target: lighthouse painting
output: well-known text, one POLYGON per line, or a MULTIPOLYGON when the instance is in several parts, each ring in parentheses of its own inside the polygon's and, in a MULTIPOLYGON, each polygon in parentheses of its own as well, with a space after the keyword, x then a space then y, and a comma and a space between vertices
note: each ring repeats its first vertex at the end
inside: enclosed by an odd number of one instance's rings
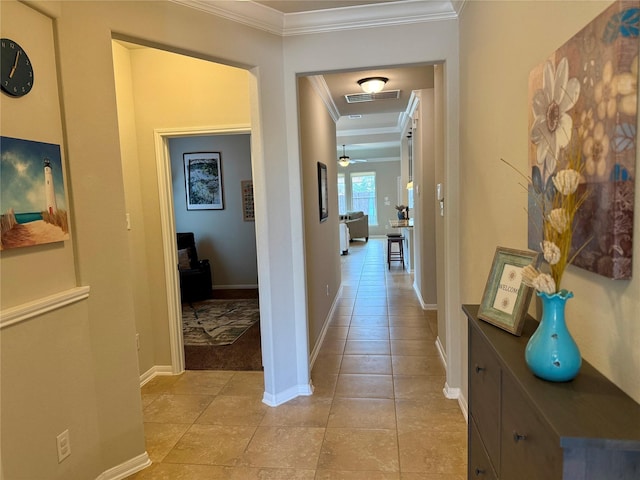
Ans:
POLYGON ((64 241, 69 239, 69 229, 60 146, 55 144, 32 141, 2 136, 0 140, 0 193, 1 233, 0 250, 64 241))

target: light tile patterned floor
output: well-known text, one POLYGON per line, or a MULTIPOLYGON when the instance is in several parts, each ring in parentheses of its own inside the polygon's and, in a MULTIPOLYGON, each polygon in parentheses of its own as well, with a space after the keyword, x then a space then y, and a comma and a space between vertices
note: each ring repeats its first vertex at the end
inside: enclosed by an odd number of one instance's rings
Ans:
POLYGON ((129 478, 139 480, 216 480, 461 480, 466 477, 466 424, 456 400, 447 400, 442 393, 445 377, 435 346, 437 324, 435 312, 421 310, 412 288, 413 277, 394 264, 389 271, 385 260, 386 239, 371 238, 368 243, 351 243, 349 255, 341 257, 343 280, 342 294, 313 370, 314 395, 295 399, 274 409, 262 403, 263 377, 261 372, 187 371, 182 376, 156 378, 142 388, 146 443, 153 465, 129 478))

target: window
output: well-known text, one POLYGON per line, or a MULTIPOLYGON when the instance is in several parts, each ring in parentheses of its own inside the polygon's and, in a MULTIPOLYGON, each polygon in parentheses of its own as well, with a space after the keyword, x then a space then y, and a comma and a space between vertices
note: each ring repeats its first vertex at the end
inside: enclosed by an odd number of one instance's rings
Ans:
POLYGON ((339 215, 344 215, 347 211, 345 176, 343 173, 339 173, 338 176, 338 209, 339 215))
POLYGON ((369 216, 369 225, 378 225, 377 217, 376 198, 376 176, 375 172, 355 172, 350 174, 351 186, 351 211, 362 211, 369 216))

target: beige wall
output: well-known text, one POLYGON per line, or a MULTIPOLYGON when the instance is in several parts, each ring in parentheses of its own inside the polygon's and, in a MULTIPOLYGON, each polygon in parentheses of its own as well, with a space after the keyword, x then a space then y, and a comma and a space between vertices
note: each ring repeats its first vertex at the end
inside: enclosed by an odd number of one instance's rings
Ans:
POLYGON ((339 288, 341 279, 339 253, 337 185, 336 138, 336 127, 323 102, 313 88, 308 78, 300 76, 298 83, 299 116, 300 128, 300 154, 304 200, 304 226, 309 335, 309 352, 313 351, 327 319, 339 288), (327 166, 329 202, 329 217, 321 223, 319 217, 318 173, 317 165, 319 161, 327 166))
POLYGON ((435 94, 435 89, 420 90, 420 102, 418 108, 418 119, 413 141, 415 156, 420 161, 414 161, 414 193, 415 215, 420 217, 414 231, 415 283, 423 303, 431 308, 437 304, 436 256, 435 189, 435 176, 436 162, 434 142, 435 124, 434 108, 435 94))
MULTIPOLYGON (((528 159, 527 87, 529 72, 602 11, 610 2, 468 2, 461 16, 460 35, 461 62, 460 66, 461 142, 461 296, 464 303, 479 303, 481 298, 495 249, 497 245, 527 249, 526 196, 517 184, 519 180, 498 160, 504 157, 523 171, 527 171, 528 159)), ((640 222, 635 222, 634 279, 630 281, 613 281, 572 267, 568 268, 563 283, 564 287, 574 291, 576 297, 569 302, 567 312, 569 326, 585 358, 636 400, 640 401, 640 262, 640 222)), ((640 211, 639 181, 636 176, 636 212, 640 211)))
MULTIPOLYGON (((207 59, 253 69, 251 119, 267 119, 257 131, 252 156, 259 159, 256 180, 259 237, 263 240, 258 260, 272 284, 265 287, 260 299, 268 324, 280 334, 263 338, 263 349, 272 353, 266 360, 265 390, 275 402, 281 393, 304 383, 308 370, 300 366, 296 335, 306 337, 306 326, 296 326, 291 292, 295 290, 293 269, 291 211, 296 211, 289 200, 289 167, 284 129, 282 45, 281 38, 168 2, 36 2, 37 6, 50 15, 56 32, 39 39, 31 8, 12 2, 2 2, 2 35, 20 37, 36 56, 40 83, 23 101, 13 103, 16 110, 31 106, 13 117, 23 119, 20 131, 5 123, 9 109, 2 104, 2 134, 65 144, 73 240, 57 246, 32 248, 22 254, 2 254, 2 309, 82 284, 92 287, 88 300, 2 330, 2 467, 7 478, 95 478, 109 469, 131 461, 144 453, 135 317, 146 305, 134 302, 129 243, 125 220, 127 209, 121 153, 111 34, 207 59), (55 63, 59 72, 63 127, 56 126, 56 113, 37 111, 46 95, 57 90, 54 86, 45 88, 45 78, 55 82, 55 63), (54 436, 69 427, 73 454, 60 465, 57 460, 54 436), (32 274, 45 266, 57 273, 54 280, 32 274), (16 11, 27 7, 27 17, 16 11), (289 348, 276 348, 283 341, 289 348), (266 197, 266 191, 279 193, 266 197)), ((149 241, 144 244, 152 259, 160 250, 157 205, 147 205, 144 194, 132 201, 145 210, 144 227, 149 241)), ((147 146, 128 139, 124 149, 145 158, 147 146)), ((144 189, 154 189, 155 168, 139 176, 144 189)), ((156 351, 144 360, 165 361, 156 351)))

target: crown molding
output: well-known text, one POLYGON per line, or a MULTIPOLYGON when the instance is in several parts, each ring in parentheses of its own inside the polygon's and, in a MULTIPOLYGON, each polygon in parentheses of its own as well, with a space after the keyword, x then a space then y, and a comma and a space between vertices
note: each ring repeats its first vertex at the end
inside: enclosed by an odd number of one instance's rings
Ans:
POLYGON ((340 117, 340 113, 332 98, 331 93, 325 81, 324 76, 320 75, 312 75, 307 77, 315 91, 321 98, 334 122, 338 121, 340 117))
POLYGON ((249 1, 207 0, 169 0, 173 2, 225 18, 255 28, 284 37, 289 36, 396 25, 410 24, 451 19, 456 19, 458 15, 451 2, 447 0, 438 1, 428 0, 402 0, 394 2, 363 5, 285 14, 264 5, 249 1))
POLYGON ((266 6, 249 1, 207 0, 170 0, 171 2, 183 5, 204 12, 225 18, 232 21, 265 31, 276 35, 283 36, 284 26, 284 14, 266 6))

